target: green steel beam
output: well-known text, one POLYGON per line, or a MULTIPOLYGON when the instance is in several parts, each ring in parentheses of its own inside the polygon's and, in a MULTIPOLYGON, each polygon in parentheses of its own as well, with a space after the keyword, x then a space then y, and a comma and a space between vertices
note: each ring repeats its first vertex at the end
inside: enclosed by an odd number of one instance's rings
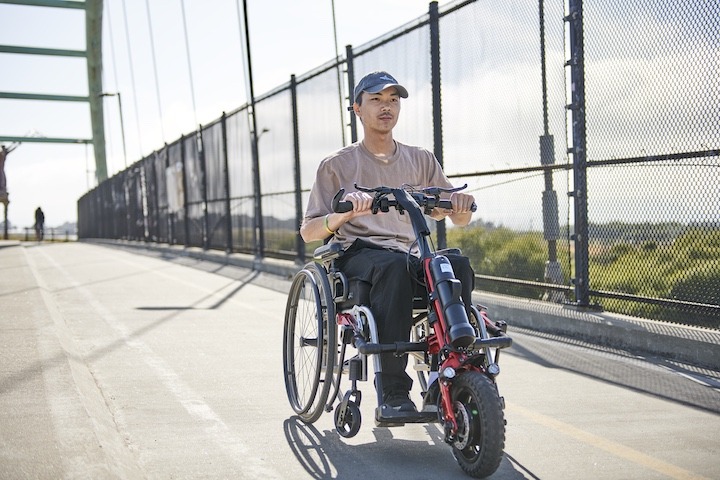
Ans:
POLYGON ((36 100, 62 101, 66 101, 89 102, 89 96, 73 96, 67 95, 45 94, 15 93, 13 92, 0 92, 0 99, 36 100))
POLYGON ((28 6, 54 7, 63 8, 68 8, 85 9, 85 2, 61 0, 0 0, 0 4, 10 4, 28 6))
POLYGON ((63 138, 42 137, 8 136, 0 135, 0 142, 36 143, 61 143, 84 144, 89 144, 94 143, 92 139, 63 138))
POLYGON ((86 57, 86 52, 81 50, 71 50, 47 48, 25 47, 18 46, 0 45, 0 53, 10 53, 19 54, 40 55, 61 56, 74 57, 86 57))
POLYGON ((86 0, 85 18, 87 59, 88 91, 93 142, 96 168, 96 178, 99 183, 108 178, 106 155, 103 102, 101 95, 103 91, 102 74, 103 65, 102 58, 102 26, 103 0, 86 0))
POLYGON ((68 0, 0 0, 0 4, 81 9, 85 11, 86 51, 0 45, 0 53, 7 53, 82 57, 87 59, 88 96, 53 95, 0 92, 0 98, 28 100, 73 101, 89 102, 92 130, 92 140, 80 139, 56 138, 0 136, 0 141, 8 141, 50 143, 92 143, 94 147, 97 181, 101 182, 107 179, 107 171, 103 117, 102 89, 102 24, 103 0, 72 1, 68 0))

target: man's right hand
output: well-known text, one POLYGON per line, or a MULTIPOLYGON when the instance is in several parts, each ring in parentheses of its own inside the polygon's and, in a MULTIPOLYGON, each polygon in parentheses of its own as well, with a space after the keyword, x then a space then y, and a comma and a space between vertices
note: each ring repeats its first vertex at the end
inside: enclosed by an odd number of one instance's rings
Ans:
POLYGON ((352 203, 353 207, 352 214, 345 219, 346 221, 354 217, 370 214, 372 213, 373 196, 365 192, 357 191, 346 194, 344 200, 352 203))

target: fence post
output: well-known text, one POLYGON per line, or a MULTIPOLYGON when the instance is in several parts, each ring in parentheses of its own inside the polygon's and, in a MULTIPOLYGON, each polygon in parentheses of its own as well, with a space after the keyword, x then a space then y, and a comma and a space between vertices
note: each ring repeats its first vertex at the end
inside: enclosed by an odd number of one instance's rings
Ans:
MULTIPOLYGON (((545 266, 544 279, 547 283, 564 284, 564 279, 561 266, 557 259, 557 242, 560 238, 559 218, 557 194, 553 186, 553 172, 551 168, 547 168, 544 172, 545 189, 542 194, 543 233, 548 245, 548 259, 545 266)), ((547 85, 544 12, 544 0, 539 0, 538 12, 539 16, 541 56, 541 72, 543 115, 543 133, 540 137, 540 159, 541 165, 550 167, 555 164, 554 137, 549 131, 547 85)), ((544 295, 544 299, 556 302, 562 302, 566 300, 564 292, 549 290, 544 295)))
POLYGON ((181 157, 183 188, 183 217, 184 243, 184 247, 189 247, 190 238, 189 231, 188 195, 188 187, 186 161, 185 136, 184 134, 180 139, 181 157))
POLYGON ((201 180, 202 209, 203 213, 202 232, 202 246, 203 250, 209 250, 209 224, 208 211, 207 188, 207 178, 205 157, 204 153, 203 132, 203 126, 199 125, 198 129, 195 136, 196 148, 198 155, 198 160, 200 168, 201 180))
MULTIPOLYGON (((439 29, 439 13, 437 1, 432 1, 429 5, 429 17, 431 68, 432 100, 433 126, 434 153, 441 167, 444 167, 443 154, 442 119, 441 92, 440 38, 439 29)), ((436 231, 438 248, 442 249, 447 247, 445 219, 438 222, 436 231)))
POLYGON ((154 152, 152 164, 153 178, 153 202, 154 206, 153 219, 153 226, 154 234, 152 236, 156 242, 161 242, 160 219, 160 208, 159 203, 160 199, 159 190, 160 175, 165 175, 164 167, 159 173, 158 164, 158 157, 162 158, 160 150, 154 152))
POLYGON ((264 257, 264 225, 262 211, 262 200, 258 138, 256 114, 256 104, 254 92, 254 84, 252 68, 249 26, 247 10, 247 1, 245 0, 243 4, 244 27, 245 35, 247 63, 247 72, 250 101, 250 109, 248 109, 251 132, 251 149, 253 165, 254 205, 254 239, 256 247, 256 257, 260 258, 264 257))
POLYGON ((570 113, 572 143, 567 152, 572 155, 574 180, 573 190, 567 194, 574 198, 574 233, 571 237, 575 244, 575 277, 573 281, 575 286, 576 302, 578 306, 585 307, 589 306, 589 276, 587 198, 587 168, 584 79, 583 9, 582 0, 569 0, 567 14, 564 20, 568 23, 570 55, 566 65, 570 67, 571 97, 571 103, 566 107, 570 113))
POLYGON ((226 114, 223 110, 221 120, 223 167, 223 180, 224 184, 226 228, 226 253, 232 253, 233 249, 232 220, 231 204, 230 199, 229 163, 228 159, 226 114))
MULTIPOLYGON (((169 198, 171 194, 169 190, 168 181, 168 169, 171 165, 170 160, 170 150, 168 145, 165 141, 163 149, 165 153, 164 159, 165 159, 163 171, 163 175, 165 175, 167 210, 166 226, 167 230, 167 243, 170 245, 174 245, 176 240, 175 231, 175 212, 171 211, 169 198)), ((175 195, 174 191, 171 195, 175 195)))
MULTIPOLYGON (((355 100, 354 95, 355 82, 354 79, 354 57, 352 47, 351 45, 346 45, 347 76, 349 91, 349 103, 350 105, 349 110, 351 110, 355 100)), ((357 128, 357 120, 354 112, 350 112, 351 143, 355 143, 358 139, 357 128)))
POLYGON ((295 218, 297 230, 296 233, 296 261, 301 264, 305 262, 305 243, 299 232, 299 228, 302 222, 303 217, 302 200, 301 166, 300 161, 299 132, 297 104, 297 84, 295 75, 293 73, 290 80, 291 101, 292 113, 294 164, 294 180, 295 202, 295 218))

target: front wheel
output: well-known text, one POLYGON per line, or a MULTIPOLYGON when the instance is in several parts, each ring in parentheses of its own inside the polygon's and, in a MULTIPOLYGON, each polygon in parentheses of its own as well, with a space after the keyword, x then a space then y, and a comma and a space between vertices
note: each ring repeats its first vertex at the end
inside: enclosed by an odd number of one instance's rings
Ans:
POLYGON ((454 408, 454 413, 458 423, 458 434, 452 444, 453 455, 464 472, 475 478, 483 478, 489 476, 495 472, 499 466, 503 456, 505 433, 505 424, 502 403, 495 384, 486 376, 479 372, 472 371, 461 374, 454 382, 451 389, 454 408))

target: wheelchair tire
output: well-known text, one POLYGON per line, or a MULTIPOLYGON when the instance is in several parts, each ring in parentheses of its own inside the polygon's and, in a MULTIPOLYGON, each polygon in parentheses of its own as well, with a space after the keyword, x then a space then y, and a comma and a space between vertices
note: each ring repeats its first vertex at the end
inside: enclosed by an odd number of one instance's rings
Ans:
POLYGON ((452 452, 457 462, 465 473, 476 478, 484 478, 493 474, 499 466, 503 457, 503 453, 505 437, 505 423, 502 403, 495 384, 486 376, 478 372, 468 372, 459 376, 454 380, 451 388, 455 414, 459 428, 458 436, 452 444, 452 452))
POLYGON ((355 402, 349 401, 344 412, 344 417, 340 420, 342 403, 338 403, 336 407, 334 416, 335 426, 337 433, 344 438, 352 438, 359 432, 361 425, 361 414, 360 407, 355 402))
POLYGON ((326 271, 320 264, 309 263, 295 275, 290 288, 285 315, 283 346, 283 361, 286 390, 289 402, 296 414, 306 423, 313 423, 322 415, 332 383, 337 354, 337 330, 334 304, 326 271))

